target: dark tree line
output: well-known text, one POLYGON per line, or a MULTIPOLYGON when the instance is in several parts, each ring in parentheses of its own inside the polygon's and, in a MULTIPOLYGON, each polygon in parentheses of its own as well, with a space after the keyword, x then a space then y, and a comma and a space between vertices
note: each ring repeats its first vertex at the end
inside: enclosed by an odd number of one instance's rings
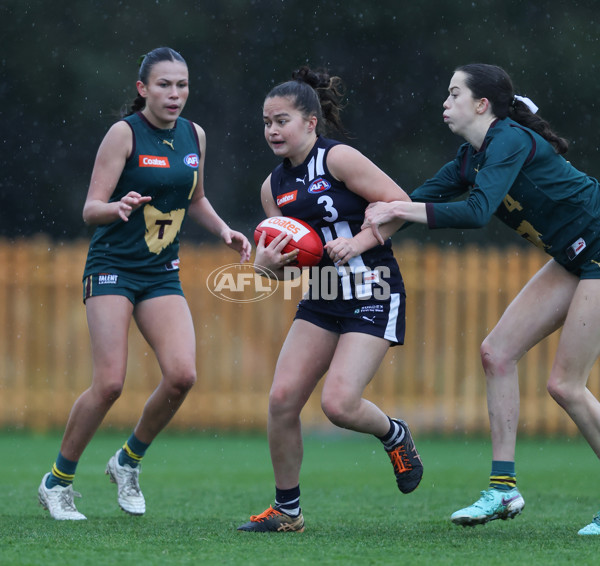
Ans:
MULTIPOLYGON (((302 64, 326 67, 343 78, 348 91, 344 120, 352 138, 348 141, 364 152, 409 192, 453 156, 460 142, 441 122, 442 105, 453 69, 460 64, 477 61, 499 64, 509 71, 520 93, 529 95, 540 107, 540 112, 572 145, 567 157, 581 170, 600 176, 598 141, 600 86, 598 82, 598 12, 594 2, 524 2, 511 0, 410 2, 386 0, 380 2, 287 0, 214 1, 160 0, 153 2, 84 0, 80 2, 12 0, 0 3, 1 66, 0 204, 2 218, 0 236, 14 238, 43 232, 57 241, 89 236, 80 216, 98 143, 123 106, 133 99, 138 56, 159 45, 169 45, 182 53, 190 67, 191 95, 184 115, 202 125, 207 133, 206 188, 210 200, 224 218, 249 234, 263 215, 258 198, 259 187, 276 162, 263 140, 261 108, 264 96, 273 84, 287 79, 294 68, 302 64)), ((411 230, 413 236, 458 244, 470 239, 497 241, 498 230, 511 240, 508 232, 494 224, 475 234, 439 233, 411 230)), ((206 237, 190 223, 185 225, 185 236, 196 240, 206 237)))

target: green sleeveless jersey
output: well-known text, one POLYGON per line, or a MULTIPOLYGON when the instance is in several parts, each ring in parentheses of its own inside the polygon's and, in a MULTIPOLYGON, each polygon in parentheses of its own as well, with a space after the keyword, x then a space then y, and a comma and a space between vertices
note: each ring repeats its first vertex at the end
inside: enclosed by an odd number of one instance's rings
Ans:
POLYGON ((131 128, 133 135, 133 149, 109 202, 118 201, 130 191, 135 191, 144 196, 151 196, 152 200, 132 212, 127 223, 120 219, 96 228, 91 241, 84 272, 84 278, 93 273, 136 274, 157 274, 178 269, 179 233, 197 183, 200 158, 199 140, 193 124, 186 119, 178 118, 173 129, 165 130, 158 129, 151 125, 140 112, 123 118, 131 128))

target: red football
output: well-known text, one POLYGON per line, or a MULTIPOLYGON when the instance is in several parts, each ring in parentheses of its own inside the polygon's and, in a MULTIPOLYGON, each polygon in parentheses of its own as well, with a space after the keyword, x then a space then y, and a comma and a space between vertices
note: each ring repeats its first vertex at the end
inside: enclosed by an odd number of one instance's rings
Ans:
POLYGON ((299 252, 295 262, 292 265, 300 267, 307 267, 317 265, 321 260, 323 253, 323 245, 317 232, 308 224, 298 219, 284 216, 275 216, 263 220, 256 228, 254 234, 254 241, 257 245, 263 231, 267 233, 265 245, 267 245, 283 231, 292 235, 292 239, 283 250, 282 253, 288 253, 298 248, 299 252))

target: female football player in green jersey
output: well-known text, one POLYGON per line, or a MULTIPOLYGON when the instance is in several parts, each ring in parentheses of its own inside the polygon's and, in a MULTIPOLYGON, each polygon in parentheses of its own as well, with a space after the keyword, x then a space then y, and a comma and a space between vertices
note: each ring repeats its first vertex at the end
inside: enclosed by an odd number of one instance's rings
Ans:
POLYGON ((38 490, 39 500, 53 518, 60 520, 79 520, 87 518, 74 506, 72 485, 77 463, 108 411, 121 394, 126 373, 128 331, 132 317, 156 355, 163 378, 147 401, 140 418, 128 440, 108 461, 106 472, 117 486, 119 507, 131 515, 142 515, 145 511, 145 501, 139 485, 140 462, 150 444, 175 414, 196 380, 196 341, 191 315, 179 281, 179 233, 186 214, 240 254, 241 263, 250 259, 251 245, 244 235, 229 228, 212 207, 204 193, 203 176, 206 142, 205 133, 198 125, 180 117, 189 95, 189 77, 186 63, 179 53, 169 48, 158 48, 147 54, 141 63, 137 85, 138 95, 128 115, 109 129, 98 151, 83 212, 84 222, 97 226, 90 245, 84 273, 83 294, 91 340, 93 369, 91 385, 76 401, 71 411, 58 456, 50 472, 45 475, 38 490))
MULTIPOLYGON (((493 214, 525 238, 545 250, 552 258, 525 286, 509 306, 481 346, 481 356, 487 382, 487 394, 493 451, 490 484, 476 503, 452 514, 451 521, 461 525, 483 524, 491 520, 511 518, 522 512, 524 501, 516 486, 514 461, 519 409, 518 360, 545 337, 562 327, 561 337, 547 385, 548 392, 573 420, 598 457, 600 453, 600 403, 586 387, 590 371, 600 352, 600 188, 596 180, 579 171, 562 157, 568 146, 537 113, 537 108, 529 99, 514 94, 512 81, 503 69, 493 65, 471 64, 457 68, 451 79, 448 97, 444 103, 443 119, 452 131, 466 140, 455 158, 410 195, 413 202, 375 203, 366 210, 365 221, 379 239, 379 226, 393 220, 423 223, 432 228, 472 228, 484 226, 493 214), (466 200, 450 202, 466 192, 466 200)), ((600 513, 578 532, 582 535, 600 535, 600 513)))

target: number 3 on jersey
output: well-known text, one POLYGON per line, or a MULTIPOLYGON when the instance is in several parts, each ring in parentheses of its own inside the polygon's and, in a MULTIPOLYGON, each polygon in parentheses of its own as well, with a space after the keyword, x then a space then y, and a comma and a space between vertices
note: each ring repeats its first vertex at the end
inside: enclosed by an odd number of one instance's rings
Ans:
POLYGON ((327 216, 323 215, 323 220, 330 222, 335 222, 339 216, 337 211, 333 204, 333 199, 326 195, 322 195, 317 201, 318 204, 323 204, 326 212, 330 214, 327 216))

